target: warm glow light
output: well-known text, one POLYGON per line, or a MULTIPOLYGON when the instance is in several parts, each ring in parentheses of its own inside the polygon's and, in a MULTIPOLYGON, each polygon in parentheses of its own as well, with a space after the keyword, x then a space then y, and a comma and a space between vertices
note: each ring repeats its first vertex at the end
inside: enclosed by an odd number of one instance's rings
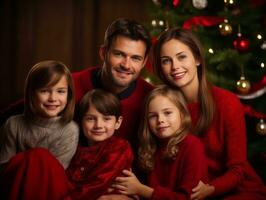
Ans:
POLYGON ((157 24, 156 20, 152 20, 151 24, 153 25, 151 26, 156 26, 157 24))
POLYGON ((211 47, 208 51, 209 53, 214 54, 214 52, 212 48, 211 47))
POLYGON ((145 80, 150 83, 151 83, 151 79, 148 77, 146 77, 145 80))
POLYGON ((264 68, 265 66, 265 64, 263 62, 260 64, 261 68, 264 68))
POLYGON ((257 37, 257 39, 260 39, 258 40, 262 39, 262 35, 260 34, 258 34, 257 37))

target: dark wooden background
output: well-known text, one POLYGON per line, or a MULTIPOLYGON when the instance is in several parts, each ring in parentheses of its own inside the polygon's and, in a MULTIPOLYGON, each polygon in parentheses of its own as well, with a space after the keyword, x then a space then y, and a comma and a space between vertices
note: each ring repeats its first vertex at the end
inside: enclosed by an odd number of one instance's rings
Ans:
POLYGON ((80 70, 90 66, 101 64, 99 58, 98 53, 99 47, 103 41, 104 33, 108 25, 116 18, 121 17, 134 19, 144 24, 149 23, 146 6, 148 0, 2 0, 0 3, 0 23, 1 27, 0 34, 0 99, 0 107, 5 106, 11 102, 23 97, 23 92, 24 82, 29 69, 36 63, 42 60, 51 59, 61 60, 68 66, 72 72, 80 70))

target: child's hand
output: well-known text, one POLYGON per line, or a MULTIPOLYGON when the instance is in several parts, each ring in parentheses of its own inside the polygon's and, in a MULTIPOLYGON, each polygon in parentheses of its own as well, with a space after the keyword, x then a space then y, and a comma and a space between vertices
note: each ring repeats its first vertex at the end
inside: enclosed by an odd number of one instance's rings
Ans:
POLYGON ((208 185, 210 184, 204 184, 201 180, 196 187, 192 189, 192 191, 191 200, 199 200, 204 199, 209 196, 213 193, 215 189, 214 186, 208 185))
POLYGON ((109 195, 104 195, 98 198, 97 200, 132 200, 135 198, 124 195, 115 194, 111 194, 109 195))
POLYGON ((139 189, 141 186, 142 185, 137 178, 131 171, 127 170, 122 170, 123 174, 127 177, 117 177, 114 184, 112 184, 112 187, 118 190, 121 194, 130 195, 136 195, 139 193, 139 189))

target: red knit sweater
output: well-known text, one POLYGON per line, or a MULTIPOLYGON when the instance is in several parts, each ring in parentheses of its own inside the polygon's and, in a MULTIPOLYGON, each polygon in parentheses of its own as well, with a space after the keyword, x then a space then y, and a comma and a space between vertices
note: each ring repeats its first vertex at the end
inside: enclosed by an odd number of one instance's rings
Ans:
POLYGON ((148 178, 148 185, 155 189, 152 195, 152 200, 190 200, 190 196, 193 188, 197 185, 200 180, 206 183, 207 172, 207 168, 205 155, 204 148, 202 144, 198 138, 192 135, 188 135, 180 144, 179 150, 177 156, 175 160, 165 160, 162 155, 164 148, 159 149, 156 153, 154 170, 151 173, 148 178))
POLYGON ((92 146, 79 146, 75 155, 72 160, 70 165, 66 171, 66 174, 69 180, 73 184, 73 189, 70 194, 74 199, 79 200, 88 199, 93 200, 106 193, 111 184, 117 176, 122 175, 122 170, 126 169, 130 169, 133 159, 133 154, 129 143, 125 140, 114 136, 106 140, 92 146))
MULTIPOLYGON (((121 103, 122 109, 123 122, 119 130, 118 135, 130 141, 132 145, 132 141, 136 140, 137 136, 136 135, 138 127, 141 110, 144 99, 147 93, 152 90, 153 86, 148 83, 139 77, 135 83, 131 84, 130 88, 127 89, 120 94, 118 94, 121 103)), ((103 89, 99 76, 98 72, 100 68, 92 67, 82 71, 73 73, 72 75, 73 77, 75 88, 75 93, 76 101, 79 102, 82 97, 83 97, 85 93, 94 88, 98 88, 103 89)))
MULTIPOLYGON (((214 122, 204 134, 201 139, 205 147, 205 151, 208 159, 208 171, 210 182, 215 188, 214 196, 221 195, 239 197, 244 194, 248 198, 253 200, 260 199, 266 199, 266 188, 264 187, 262 182, 248 163, 247 159, 246 140, 246 133, 243 108, 238 98, 233 94, 226 90, 213 86, 212 91, 216 105, 216 110, 214 122)), ((196 103, 188 105, 192 117, 192 121, 195 125, 199 115, 199 104, 196 103)))

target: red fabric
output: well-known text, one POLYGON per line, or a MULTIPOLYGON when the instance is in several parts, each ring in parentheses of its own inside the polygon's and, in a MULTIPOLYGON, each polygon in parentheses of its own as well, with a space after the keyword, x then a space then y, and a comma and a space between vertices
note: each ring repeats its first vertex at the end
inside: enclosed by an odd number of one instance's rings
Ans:
MULTIPOLYGON (((208 160, 208 171, 211 184, 215 186, 215 191, 214 196, 225 194, 224 195, 223 199, 237 199, 244 195, 249 199, 256 200, 265 200, 266 194, 266 189, 259 177, 256 174, 247 161, 246 133, 243 108, 238 98, 230 92, 213 86, 213 93, 216 104, 216 113, 214 121, 206 133, 201 138, 204 145, 208 160)), ((189 104, 188 106, 191 113, 193 123, 195 124, 198 118, 199 110, 199 106, 196 102, 195 104, 189 104)))
POLYGON ((131 164, 133 160, 133 154, 129 144, 126 140, 118 138, 113 136, 110 139, 93 146, 89 147, 79 146, 75 155, 73 158, 69 167, 66 171, 68 177, 74 188, 70 195, 76 200, 87 199, 93 200, 107 192, 107 190, 114 178, 120 175, 122 170, 131 168, 131 164))
POLYGON ((191 29, 192 27, 196 27, 200 25, 203 26, 213 26, 223 22, 224 20, 224 18, 223 17, 209 16, 196 16, 194 17, 193 17, 187 20, 183 23, 183 28, 186 29, 191 29))
MULTIPOLYGON (((126 98, 120 100, 122 108, 122 115, 124 120, 119 130, 118 135, 119 136, 128 140, 131 144, 135 143, 137 139, 137 135, 136 135, 138 127, 140 115, 144 99, 147 93, 152 90, 153 87, 141 78, 138 78, 136 87, 130 96, 126 98)), ((79 72, 73 73, 73 77, 75 88, 76 101, 79 102, 85 93, 94 88, 91 81, 91 75, 92 71, 99 68, 92 67, 79 72)))
POLYGON ((65 175, 64 169, 58 161, 48 150, 41 148, 35 148, 30 150, 16 154, 7 164, 0 178, 0 189, 1 199, 15 200, 19 199, 32 200, 48 200, 57 200, 61 199, 69 190, 70 186, 65 175))
POLYGON ((266 119, 266 114, 260 113, 255 111, 251 106, 247 105, 242 104, 244 105, 242 106, 245 108, 243 108, 246 115, 248 115, 252 117, 260 118, 260 119, 264 118, 262 119, 266 119))
POLYGON ((207 163, 205 155, 204 148, 202 144, 198 138, 192 135, 188 135, 181 143, 177 156, 175 160, 165 160, 160 157, 164 149, 162 149, 156 153, 155 168, 149 176, 148 181, 149 185, 155 189, 152 195, 152 200, 189 200, 193 188, 197 185, 200 180, 206 183, 207 171, 207 163))

